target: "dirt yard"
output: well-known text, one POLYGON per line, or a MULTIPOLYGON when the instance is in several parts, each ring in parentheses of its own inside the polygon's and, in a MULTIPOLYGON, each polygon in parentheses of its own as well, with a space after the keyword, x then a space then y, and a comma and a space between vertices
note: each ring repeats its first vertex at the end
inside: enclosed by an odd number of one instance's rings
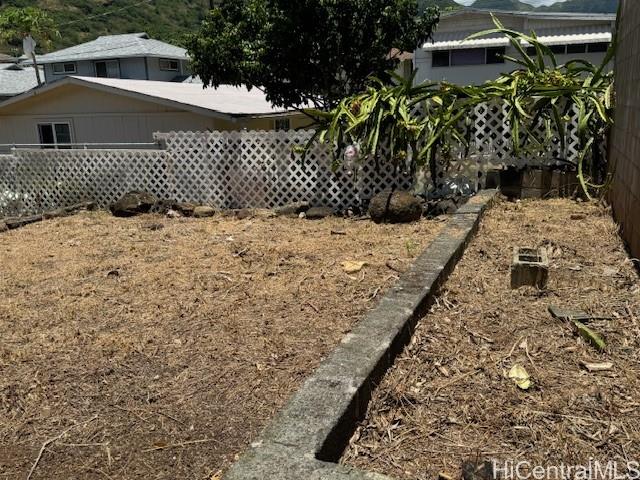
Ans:
POLYGON ((375 394, 367 419, 356 433, 342 462, 402 479, 435 479, 441 473, 454 479, 461 478, 465 461, 464 479, 483 478, 474 468, 483 462, 496 460, 499 469, 508 461, 526 461, 532 466, 588 465, 589 457, 602 462, 617 461, 620 475, 626 474, 627 462, 640 461, 640 279, 622 245, 609 212, 598 207, 565 200, 500 203, 488 212, 480 231, 428 315, 421 321, 411 345, 403 352, 375 394), (515 246, 546 247, 552 260, 548 288, 542 292, 528 287, 513 292, 509 285, 512 251, 515 246), (598 318, 588 325, 606 340, 606 349, 602 353, 577 335, 570 322, 555 319, 546 311, 550 305, 582 310, 598 318), (521 365, 531 377, 532 386, 527 390, 520 389, 508 375, 514 365, 521 365), (595 363, 602 371, 593 371, 595 363))
POLYGON ((153 215, 119 220, 103 212, 85 212, 69 218, 47 221, 0 235, 0 479, 26 478, 33 467, 31 479, 217 479, 321 360, 421 251, 443 225, 432 220, 406 226, 379 226, 367 221, 332 219, 317 221, 279 218, 227 219, 169 219, 153 215), (346 274, 342 261, 362 261, 368 264, 358 273, 346 274))

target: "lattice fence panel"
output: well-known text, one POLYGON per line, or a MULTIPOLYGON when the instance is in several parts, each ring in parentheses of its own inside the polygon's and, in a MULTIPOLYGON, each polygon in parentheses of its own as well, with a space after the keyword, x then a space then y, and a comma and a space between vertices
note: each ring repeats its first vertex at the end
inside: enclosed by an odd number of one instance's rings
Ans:
POLYGON ((170 173, 170 156, 163 151, 119 150, 17 150, 6 160, 0 160, 1 191, 5 192, 0 202, 0 209, 4 215, 10 215, 31 212, 40 212, 74 204, 81 201, 92 200, 100 207, 106 207, 128 191, 137 190, 149 191, 161 198, 167 198, 172 190, 172 177, 170 173))
MULTIPOLYGON (((305 145, 312 135, 313 131, 264 132, 243 131, 239 132, 172 132, 155 135, 167 148, 162 151, 127 150, 17 150, 8 156, 0 156, 0 213, 5 215, 20 212, 37 212, 91 199, 101 207, 106 207, 128 191, 143 190, 151 192, 159 198, 208 204, 222 208, 271 208, 302 200, 341 209, 361 204, 386 188, 410 189, 415 186, 420 191, 425 191, 433 183, 428 171, 424 171, 417 177, 405 169, 382 162, 376 165, 373 161, 356 166, 342 167, 334 172, 331 167, 331 153, 325 145, 315 145, 303 164, 293 150, 296 145, 305 145)), ((518 166, 555 164, 564 158, 575 161, 578 155, 577 112, 569 112, 573 119, 566 131, 566 147, 563 153, 557 131, 554 141, 538 151, 526 152, 516 159, 512 154, 510 129, 502 104, 478 105, 473 113, 473 142, 468 152, 453 148, 449 161, 442 161, 441 180, 463 177, 478 189, 484 185, 484 175, 488 169, 506 165, 518 166)))

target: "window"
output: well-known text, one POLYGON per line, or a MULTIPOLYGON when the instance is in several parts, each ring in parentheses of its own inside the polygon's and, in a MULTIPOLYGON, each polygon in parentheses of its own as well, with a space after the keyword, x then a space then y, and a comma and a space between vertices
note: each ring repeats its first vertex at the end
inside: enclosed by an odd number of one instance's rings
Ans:
POLYGON ((95 63, 96 76, 102 78, 120 78, 120 73, 119 62, 116 60, 112 60, 110 61, 100 61, 95 63))
POLYGON ((284 119, 276 119, 275 122, 275 130, 278 131, 286 131, 290 130, 290 119, 286 118, 282 118, 284 119))
POLYGON ((492 47, 486 49, 486 64, 501 64, 505 63, 504 56, 506 52, 506 47, 492 47))
POLYGON ((586 53, 587 49, 587 45, 585 44, 569 44, 571 45, 567 45, 567 53, 570 54, 579 54, 586 53))
POLYGON ((449 49, 444 51, 432 51, 432 67, 448 67, 450 64, 450 53, 449 49))
POLYGON ((179 69, 179 62, 176 60, 164 59, 160 59, 159 62, 160 70, 165 71, 178 71, 179 69))
POLYGON ((65 74, 74 74, 77 72, 76 63, 74 62, 70 62, 68 63, 61 63, 53 64, 53 70, 54 74, 58 75, 65 74))
POLYGON ((598 43, 588 44, 588 52, 591 53, 600 53, 607 52, 609 47, 609 43, 603 42, 598 43))
POLYGON ((71 148, 63 145, 72 143, 71 128, 69 123, 41 123, 37 125, 38 129, 39 137, 42 148, 71 148))
POLYGON ((485 49, 460 49, 456 50, 451 50, 451 66, 476 65, 480 65, 485 64, 486 59, 485 56, 485 49))

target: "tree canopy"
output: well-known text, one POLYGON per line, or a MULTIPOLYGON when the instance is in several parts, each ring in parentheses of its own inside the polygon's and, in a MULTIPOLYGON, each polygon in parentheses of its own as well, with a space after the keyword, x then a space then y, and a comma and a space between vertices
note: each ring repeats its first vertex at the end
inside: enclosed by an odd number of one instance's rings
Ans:
POLYGON ((16 48, 22 45, 22 39, 27 34, 31 35, 38 43, 44 47, 48 47, 54 38, 59 34, 54 21, 50 15, 41 9, 34 7, 16 8, 18 7, 9 7, 0 10, 0 45, 4 44, 16 48))
POLYGON ((311 103, 320 108, 329 108, 336 105, 341 99, 364 89, 370 76, 385 78, 387 71, 396 65, 397 60, 388 54, 393 49, 412 52, 417 45, 430 37, 439 19, 439 11, 437 7, 419 8, 417 0, 223 0, 219 6, 213 9, 202 24, 199 32, 188 39, 187 44, 192 60, 192 71, 201 77, 205 85, 216 87, 222 84, 243 85, 264 89, 269 101, 278 106, 292 106, 311 103))

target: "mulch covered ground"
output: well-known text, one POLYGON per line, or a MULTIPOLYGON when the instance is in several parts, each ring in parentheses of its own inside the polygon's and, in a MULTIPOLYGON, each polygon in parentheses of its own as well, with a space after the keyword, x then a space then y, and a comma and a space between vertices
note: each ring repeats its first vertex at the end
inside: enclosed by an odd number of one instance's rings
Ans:
POLYGON ((477 464, 495 459, 500 469, 506 461, 526 461, 532 466, 587 465, 590 458, 602 462, 617 461, 620 475, 626 474, 627 462, 640 461, 640 279, 621 242, 609 211, 596 206, 564 200, 499 203, 487 215, 478 234, 427 316, 420 321, 414 340, 401 355, 376 392, 367 418, 354 436, 342 462, 364 469, 406 479, 434 479, 441 473, 454 479, 462 477, 463 462, 477 464), (512 291, 509 284, 512 251, 515 246, 546 247, 551 257, 550 282, 544 292, 528 287, 512 291), (606 351, 600 352, 577 334, 569 322, 553 319, 546 309, 551 305, 583 310, 602 319, 590 321, 589 326, 606 340, 606 351), (521 365, 531 377, 532 387, 521 391, 508 374, 514 365, 521 365), (610 370, 590 372, 584 364, 611 363, 610 370))
POLYGON ((0 478, 53 479, 215 479, 228 467, 305 378, 363 315, 440 229, 441 222, 428 221, 402 226, 379 226, 367 221, 332 219, 318 221, 278 218, 227 219, 169 219, 154 215, 119 220, 103 212, 85 212, 69 218, 51 220, 0 235, 0 478), (350 260, 368 262, 359 273, 346 274, 341 263, 350 260))

